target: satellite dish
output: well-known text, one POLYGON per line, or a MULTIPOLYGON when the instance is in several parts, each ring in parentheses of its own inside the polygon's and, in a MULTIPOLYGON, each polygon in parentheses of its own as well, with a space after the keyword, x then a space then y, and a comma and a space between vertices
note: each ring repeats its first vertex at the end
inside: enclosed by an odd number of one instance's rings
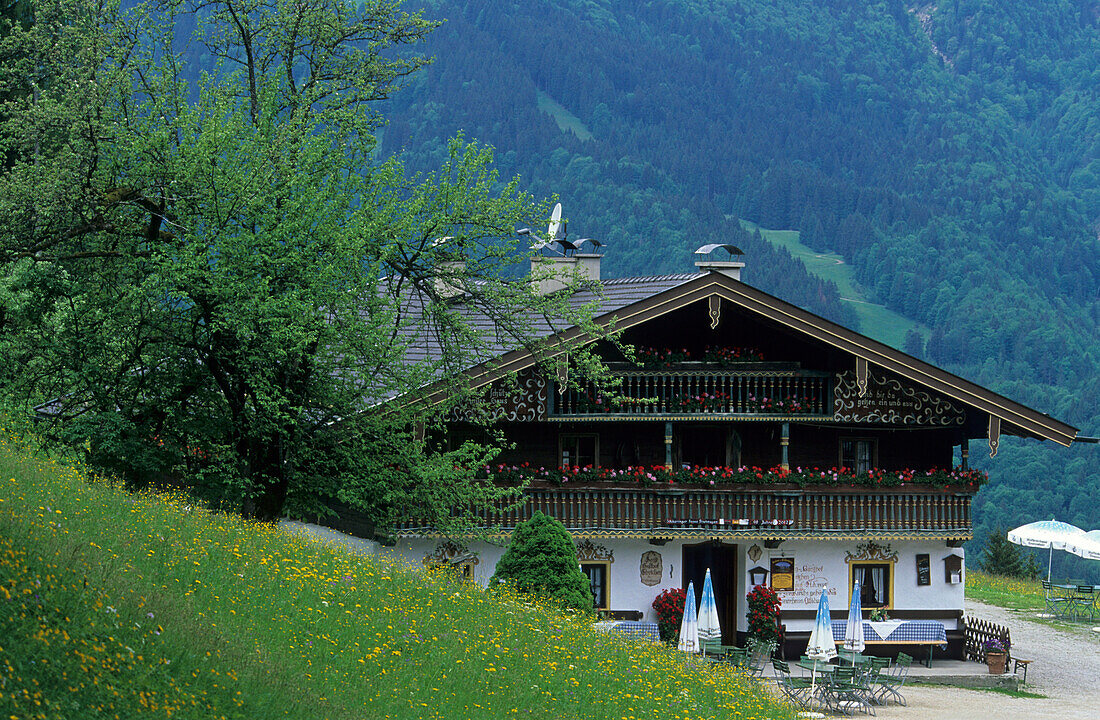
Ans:
POLYGON ((562 206, 560 202, 555 205, 553 209, 547 233, 548 242, 554 242, 557 238, 557 234, 559 229, 562 211, 562 206))

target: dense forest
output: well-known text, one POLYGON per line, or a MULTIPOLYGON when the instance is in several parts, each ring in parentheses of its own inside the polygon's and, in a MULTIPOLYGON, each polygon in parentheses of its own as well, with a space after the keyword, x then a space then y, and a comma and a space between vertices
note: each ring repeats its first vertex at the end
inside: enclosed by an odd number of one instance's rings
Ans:
MULTIPOLYGON (((413 168, 434 168, 446 153, 446 139, 460 132, 495 146, 499 169, 537 193, 561 197, 572 232, 607 242, 607 276, 688 271, 691 251, 705 242, 730 241, 746 250, 747 282, 858 329, 857 316, 832 283, 813 277, 799 261, 744 225, 799 231, 802 244, 843 257, 870 298, 930 328, 927 337, 912 337, 904 349, 1081 428, 1083 435, 1100 435, 1100 2, 1096 0, 960 0, 924 5, 846 0, 658 0, 638 4, 619 0, 427 0, 425 17, 444 20, 425 48, 435 62, 388 102, 380 153, 401 155, 413 168)), ((975 551, 990 531, 1052 516, 1087 528, 1100 528, 1100 448, 1078 443, 1069 449, 1031 442, 1004 442, 996 460, 980 462, 992 479, 976 498, 975 551)), ((1061 571, 1080 576, 1095 569, 1063 558, 1061 571)))

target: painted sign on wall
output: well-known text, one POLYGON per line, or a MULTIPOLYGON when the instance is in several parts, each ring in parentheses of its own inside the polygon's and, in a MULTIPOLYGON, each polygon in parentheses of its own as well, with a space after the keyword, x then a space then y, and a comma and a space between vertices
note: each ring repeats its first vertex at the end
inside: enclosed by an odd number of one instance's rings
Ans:
POLYGON ((870 374, 865 394, 860 397, 856 373, 850 371, 837 375, 834 396, 834 419, 843 422, 874 422, 892 424, 942 426, 963 425, 966 413, 947 399, 910 387, 895 379, 870 374))
POLYGON ((663 560, 661 554, 655 551, 647 551, 641 555, 640 564, 640 580, 644 585, 651 586, 657 585, 662 580, 663 564, 663 560))

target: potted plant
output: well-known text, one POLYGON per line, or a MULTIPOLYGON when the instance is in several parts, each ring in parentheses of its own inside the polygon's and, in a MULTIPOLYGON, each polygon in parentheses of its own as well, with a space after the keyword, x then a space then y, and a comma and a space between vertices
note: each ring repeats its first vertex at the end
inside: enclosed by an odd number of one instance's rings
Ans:
POLYGON ((993 638, 983 643, 989 674, 1004 674, 1006 670, 1009 645, 1007 641, 1000 638, 993 638))

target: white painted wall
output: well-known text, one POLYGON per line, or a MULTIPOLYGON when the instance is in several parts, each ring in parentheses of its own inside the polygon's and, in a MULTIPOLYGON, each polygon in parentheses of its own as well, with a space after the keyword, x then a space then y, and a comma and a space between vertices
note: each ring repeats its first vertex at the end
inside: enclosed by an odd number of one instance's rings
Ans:
MULTIPOLYGON (((830 610, 848 610, 850 601, 849 583, 849 565, 845 562, 846 552, 856 553, 857 541, 786 541, 777 549, 766 549, 759 543, 763 553, 755 564, 746 556, 752 542, 742 546, 746 584, 748 570, 757 565, 768 568, 772 557, 789 557, 794 559, 795 577, 793 590, 779 592, 784 610, 816 610, 823 585, 828 586, 830 610)), ((898 560, 894 565, 894 609, 956 610, 964 608, 964 583, 945 584, 944 558, 953 554, 964 556, 962 548, 947 548, 944 542, 890 541, 891 552, 897 552, 898 560), (931 585, 918 587, 916 575, 916 554, 930 554, 931 585)), ((811 620, 786 622, 788 632, 811 631, 813 624, 811 620)), ((740 599, 739 617, 747 614, 747 603, 742 592, 740 599)), ((947 629, 954 629, 954 623, 946 622, 947 629)))
MULTIPOLYGON (((758 565, 769 569, 771 557, 793 557, 795 570, 795 590, 780 592, 783 610, 816 610, 822 586, 827 585, 831 610, 847 610, 850 598, 848 587, 849 567, 845 560, 846 552, 856 553, 857 541, 786 541, 777 549, 764 548, 763 541, 739 543, 738 616, 738 630, 746 630, 747 603, 744 597, 749 589, 748 570, 758 565), (758 561, 749 559, 748 551, 755 544, 763 551, 758 561)), ((651 603, 663 589, 681 586, 682 541, 673 541, 659 547, 640 540, 592 540, 594 544, 611 550, 614 560, 610 567, 610 608, 641 610, 646 620, 657 620, 651 603), (659 584, 647 586, 640 581, 641 557, 647 550, 661 553, 663 573, 659 584)), ((896 609, 956 610, 964 608, 964 583, 946 584, 944 578, 944 558, 952 554, 963 556, 963 549, 947 548, 943 542, 896 541, 889 544, 898 556, 894 574, 894 605, 896 609), (916 556, 919 552, 930 554, 931 586, 918 586, 916 579, 916 556)), ((503 546, 479 541, 470 544, 469 549, 480 557, 473 574, 475 581, 486 586, 504 550, 503 546)), ((436 551, 439 541, 432 539, 402 539, 387 551, 421 568, 423 559, 436 551)), ((809 632, 812 628, 812 620, 786 621, 788 632, 809 632)))

